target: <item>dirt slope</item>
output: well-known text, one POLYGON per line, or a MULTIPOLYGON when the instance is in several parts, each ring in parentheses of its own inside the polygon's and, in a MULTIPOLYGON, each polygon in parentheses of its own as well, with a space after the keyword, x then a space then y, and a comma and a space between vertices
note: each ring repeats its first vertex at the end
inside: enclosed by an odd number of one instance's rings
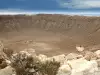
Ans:
POLYGON ((13 48, 15 51, 24 49, 25 48, 32 47, 36 49, 37 53, 43 53, 49 55, 54 55, 63 53, 67 53, 72 52, 77 50, 75 48, 76 44, 80 44, 86 47, 88 47, 88 49, 94 49, 94 47, 99 49, 100 45, 100 39, 99 41, 100 35, 100 17, 93 17, 77 16, 61 15, 53 14, 55 15, 49 14, 37 14, 39 15, 34 15, 30 16, 26 15, 13 15, 15 16, 7 15, 6 16, 2 15, 0 17, 0 39, 4 41, 5 46, 13 48), (24 41, 28 41, 26 40, 31 40, 28 44, 24 41))

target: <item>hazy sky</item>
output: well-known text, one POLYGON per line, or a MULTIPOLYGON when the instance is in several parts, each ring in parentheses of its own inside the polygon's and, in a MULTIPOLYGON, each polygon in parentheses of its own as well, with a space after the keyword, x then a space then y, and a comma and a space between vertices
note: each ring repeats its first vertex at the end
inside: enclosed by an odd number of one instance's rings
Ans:
POLYGON ((33 11, 31 12, 38 11, 42 11, 49 12, 47 11, 58 12, 90 12, 87 14, 92 13, 92 14, 95 13, 100 14, 100 0, 0 0, 0 11, 11 11, 9 12, 14 11, 33 11))

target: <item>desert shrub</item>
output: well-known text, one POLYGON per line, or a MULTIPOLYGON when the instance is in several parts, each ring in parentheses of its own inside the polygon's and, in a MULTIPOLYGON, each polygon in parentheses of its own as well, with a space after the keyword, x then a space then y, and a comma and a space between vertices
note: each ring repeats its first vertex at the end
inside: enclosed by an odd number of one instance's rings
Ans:
POLYGON ((34 57, 26 52, 18 52, 20 53, 13 54, 13 56, 11 58, 11 65, 15 70, 17 75, 56 75, 59 67, 60 67, 60 63, 55 61, 56 60, 52 61, 47 61, 44 63, 40 62, 38 58, 36 57, 34 57))
POLYGON ((0 54, 0 69, 2 69, 6 67, 7 65, 6 60, 4 59, 6 59, 4 55, 1 53, 0 54))
POLYGON ((37 66, 39 71, 40 71, 41 74, 42 72, 42 75, 56 75, 59 67, 60 67, 60 62, 56 62, 55 60, 51 61, 47 61, 44 63, 40 63, 42 62, 38 63, 38 65, 37 66))
POLYGON ((33 57, 29 54, 26 52, 27 53, 23 52, 19 52, 21 53, 17 53, 12 56, 11 61, 11 65, 15 70, 17 75, 32 75, 37 72, 36 71, 35 68, 36 70, 35 62, 36 64, 36 60, 33 58, 35 57, 33 57))

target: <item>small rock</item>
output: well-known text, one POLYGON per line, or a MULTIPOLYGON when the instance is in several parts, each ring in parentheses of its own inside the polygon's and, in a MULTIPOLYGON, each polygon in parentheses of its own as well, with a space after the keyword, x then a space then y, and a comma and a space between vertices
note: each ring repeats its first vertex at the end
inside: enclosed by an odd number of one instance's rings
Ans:
POLYGON ((32 68, 33 69, 31 69, 28 71, 32 73, 36 71, 32 68))
POLYGON ((80 45, 78 46, 77 44, 76 48, 78 52, 80 52, 84 51, 84 47, 80 45))

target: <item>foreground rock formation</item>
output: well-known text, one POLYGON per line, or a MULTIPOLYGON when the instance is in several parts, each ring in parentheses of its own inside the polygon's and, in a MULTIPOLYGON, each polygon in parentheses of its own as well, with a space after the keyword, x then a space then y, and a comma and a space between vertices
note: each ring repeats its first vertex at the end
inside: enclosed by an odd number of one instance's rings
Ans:
MULTIPOLYGON (((86 51, 88 52, 83 55, 74 53, 67 54, 69 55, 64 55, 64 54, 51 57, 49 57, 45 55, 41 54, 37 55, 35 52, 35 50, 31 48, 22 50, 22 51, 15 53, 11 52, 11 56, 7 56, 9 55, 5 52, 4 48, 5 49, 4 47, 1 51, 2 53, 1 57, 3 57, 0 64, 1 69, 0 70, 0 75, 35 75, 33 74, 38 75, 99 75, 100 69, 99 70, 100 64, 100 57, 99 59, 100 55, 99 50, 95 51, 96 52, 86 51), (2 67, 3 65, 5 67, 2 67)), ((84 51, 83 49, 81 52, 84 51)), ((10 50, 8 49, 7 49, 8 51, 10 50)))

